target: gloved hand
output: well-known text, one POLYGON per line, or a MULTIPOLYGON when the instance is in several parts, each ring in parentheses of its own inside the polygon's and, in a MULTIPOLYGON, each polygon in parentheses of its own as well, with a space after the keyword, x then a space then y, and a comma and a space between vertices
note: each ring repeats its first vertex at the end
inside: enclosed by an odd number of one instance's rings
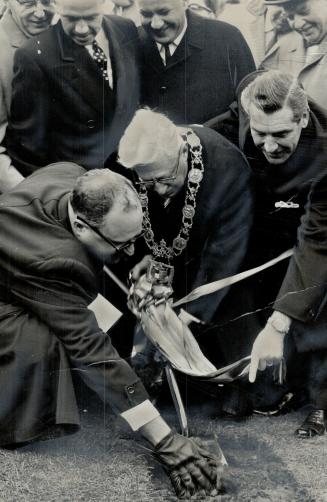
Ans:
POLYGON ((219 459, 205 449, 199 439, 195 438, 187 438, 178 434, 170 433, 155 447, 154 452, 155 455, 163 465, 168 472, 171 481, 176 493, 179 498, 187 499, 193 496, 216 496, 221 485, 222 464, 219 459))

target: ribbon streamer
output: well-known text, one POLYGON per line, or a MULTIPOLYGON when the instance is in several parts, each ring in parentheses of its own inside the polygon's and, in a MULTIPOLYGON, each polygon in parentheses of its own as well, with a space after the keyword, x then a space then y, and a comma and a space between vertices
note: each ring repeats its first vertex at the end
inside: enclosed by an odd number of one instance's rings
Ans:
POLYGON ((188 302, 194 301, 203 296, 213 293, 233 284, 241 281, 264 270, 293 255, 293 250, 289 249, 277 257, 259 266, 225 278, 200 286, 196 288, 190 293, 181 299, 177 301, 173 304, 173 307, 176 307, 188 302))

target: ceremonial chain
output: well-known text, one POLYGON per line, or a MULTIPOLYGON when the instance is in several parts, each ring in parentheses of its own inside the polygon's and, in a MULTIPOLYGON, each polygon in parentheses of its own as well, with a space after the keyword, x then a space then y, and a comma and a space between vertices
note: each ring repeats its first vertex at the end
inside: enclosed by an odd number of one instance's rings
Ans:
POLYGON ((154 257, 155 258, 164 258, 170 261, 175 256, 180 255, 187 245, 194 218, 196 205, 196 196, 203 176, 204 168, 202 156, 202 146, 199 139, 192 130, 187 130, 187 132, 181 136, 188 145, 191 156, 191 167, 187 177, 187 187, 184 205, 182 212, 182 225, 178 234, 174 239, 170 247, 163 238, 158 244, 154 239, 154 234, 150 219, 148 203, 148 195, 146 186, 140 183, 139 196, 141 201, 143 212, 143 218, 144 238, 154 257))

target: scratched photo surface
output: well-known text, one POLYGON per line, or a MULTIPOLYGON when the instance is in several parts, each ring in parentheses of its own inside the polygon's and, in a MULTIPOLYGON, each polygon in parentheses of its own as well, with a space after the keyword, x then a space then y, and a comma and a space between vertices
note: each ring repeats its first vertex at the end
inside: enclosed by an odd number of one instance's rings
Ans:
POLYGON ((0 501, 113 502, 199 500, 229 502, 327 502, 327 307, 327 0, 0 0, 0 501))

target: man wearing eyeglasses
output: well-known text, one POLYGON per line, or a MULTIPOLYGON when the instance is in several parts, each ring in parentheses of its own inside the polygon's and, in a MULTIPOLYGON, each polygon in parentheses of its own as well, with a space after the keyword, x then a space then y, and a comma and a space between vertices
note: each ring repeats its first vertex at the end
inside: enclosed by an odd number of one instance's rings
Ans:
POLYGON ((78 413, 70 368, 129 424, 133 431, 139 431, 155 450, 155 455, 168 471, 178 495, 188 499, 197 491, 207 495, 216 495, 217 467, 216 459, 189 439, 173 433, 150 401, 142 384, 127 362, 122 359, 111 344, 110 336, 101 329, 93 313, 88 307, 100 291, 102 266, 116 261, 118 253, 133 254, 135 241, 142 233, 142 208, 135 189, 127 179, 106 169, 95 170, 85 173, 84 169, 74 163, 60 163, 38 170, 0 200, 0 318, 2 370, 0 374, 0 446, 15 445, 76 429, 79 423, 78 413))
MULTIPOLYGON (((175 300, 180 299, 197 287, 239 272, 246 249, 252 220, 252 202, 249 167, 242 153, 224 138, 208 128, 176 126, 165 116, 149 110, 138 110, 125 132, 118 149, 119 162, 128 170, 132 170, 144 213, 143 222, 145 245, 141 252, 148 255, 134 268, 133 277, 137 280, 150 260, 149 254, 157 261, 174 267, 173 289, 175 300)), ((228 301, 227 288, 187 304, 184 309, 189 315, 182 314, 185 321, 192 322, 192 316, 205 323, 225 321, 225 306, 228 301)), ((218 329, 200 341, 208 352, 208 356, 215 364, 223 364, 222 353, 219 346, 218 329)), ((205 331, 206 327, 195 322, 191 325, 193 330, 205 331)))
POLYGON ((28 43, 16 53, 15 62, 16 74, 13 83, 13 94, 12 111, 6 139, 9 152, 17 168, 24 177, 36 169, 50 163, 64 160, 73 161, 88 169, 104 166, 108 158, 116 148, 122 134, 137 106, 139 95, 139 81, 136 61, 137 41, 137 29, 132 21, 116 16, 103 16, 104 0, 56 0, 56 11, 59 17, 57 24, 28 43))
POLYGON ((54 13, 53 3, 48 0, 7 0, 6 5, 7 9, 4 15, 0 21, 0 45, 1 49, 0 54, 0 193, 5 192, 20 182, 23 178, 11 161, 4 144, 4 138, 10 113, 11 97, 11 90, 13 75, 13 63, 15 51, 33 36, 38 35, 50 26, 54 13))

